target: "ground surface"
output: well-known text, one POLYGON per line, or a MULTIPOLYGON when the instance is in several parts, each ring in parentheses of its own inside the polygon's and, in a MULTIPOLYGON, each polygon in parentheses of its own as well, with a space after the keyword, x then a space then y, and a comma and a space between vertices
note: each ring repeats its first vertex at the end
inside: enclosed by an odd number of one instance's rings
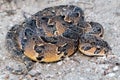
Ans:
POLYGON ((120 0, 0 0, 0 80, 120 80, 120 0), (86 19, 88 21, 96 21, 100 23, 104 26, 105 32, 105 34, 104 39, 109 43, 112 48, 112 53, 115 55, 110 55, 106 57, 97 57, 99 58, 93 57, 91 58, 83 55, 78 52, 74 55, 71 57, 59 62, 50 64, 45 64, 37 63, 35 64, 33 69, 26 75, 16 75, 12 74, 4 67, 9 66, 10 66, 14 68, 18 68, 18 65, 24 66, 21 62, 15 60, 9 57, 9 53, 6 50, 4 45, 5 41, 5 36, 8 30, 14 25, 20 23, 24 20, 23 13, 29 14, 28 17, 32 14, 36 13, 36 12, 45 8, 46 7, 50 6, 61 5, 62 4, 72 4, 76 5, 80 7, 84 10, 86 19))

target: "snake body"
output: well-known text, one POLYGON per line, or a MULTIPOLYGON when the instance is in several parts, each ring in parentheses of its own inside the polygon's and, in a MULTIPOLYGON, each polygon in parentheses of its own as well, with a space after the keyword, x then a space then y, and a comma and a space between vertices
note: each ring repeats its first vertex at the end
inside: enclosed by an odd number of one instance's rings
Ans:
POLYGON ((23 59, 23 56, 28 58, 34 61, 43 62, 53 62, 61 60, 66 57, 70 56, 79 50, 81 52, 86 55, 91 56, 102 56, 106 54, 107 52, 111 50, 111 49, 108 43, 102 39, 103 33, 104 35, 104 30, 101 24, 100 24, 96 22, 89 22, 85 21, 84 17, 84 13, 82 9, 76 6, 72 5, 58 5, 60 6, 49 7, 42 10, 33 15, 33 16, 26 21, 25 21, 21 24, 13 26, 7 33, 6 40, 6 45, 9 52, 14 56, 23 59))

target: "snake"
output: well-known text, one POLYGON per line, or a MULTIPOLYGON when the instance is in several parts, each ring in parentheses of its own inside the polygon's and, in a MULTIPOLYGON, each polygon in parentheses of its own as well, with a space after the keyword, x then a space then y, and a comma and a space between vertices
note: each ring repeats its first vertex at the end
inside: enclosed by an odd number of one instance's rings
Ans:
POLYGON ((79 7, 74 5, 59 5, 57 6, 49 7, 42 10, 36 13, 26 20, 19 24, 14 25, 7 33, 6 38, 6 47, 9 53, 13 55, 12 56, 23 61, 27 67, 27 68, 31 69, 31 65, 32 65, 34 61, 37 62, 42 62, 49 63, 58 61, 63 60, 63 59, 72 55, 78 51, 83 54, 89 56, 103 56, 107 54, 111 49, 111 48, 108 43, 104 40, 103 41, 104 30, 103 26, 99 23, 98 22, 86 21, 85 19, 83 10, 79 7))

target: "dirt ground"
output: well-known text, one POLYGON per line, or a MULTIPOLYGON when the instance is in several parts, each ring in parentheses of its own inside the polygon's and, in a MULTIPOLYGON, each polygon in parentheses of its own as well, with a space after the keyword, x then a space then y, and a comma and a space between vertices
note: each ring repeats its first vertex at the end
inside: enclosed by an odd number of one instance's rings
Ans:
POLYGON ((120 30, 120 0, 0 0, 0 80, 120 80, 120 30), (81 54, 78 52, 74 55, 71 57, 59 62, 47 64, 37 63, 33 66, 35 67, 25 75, 19 75, 11 74, 6 68, 7 65, 16 69, 19 68, 19 65, 24 68, 24 64, 11 58, 5 48, 5 36, 7 32, 13 25, 21 23, 24 20, 23 13, 29 14, 28 17, 38 11, 50 6, 60 5, 64 5, 62 4, 69 4, 76 5, 80 7, 84 10, 85 14, 85 19, 88 21, 96 21, 103 25, 103 26, 105 30, 104 39, 109 43, 112 48, 112 51, 110 55, 103 57, 91 57, 85 56, 81 54))

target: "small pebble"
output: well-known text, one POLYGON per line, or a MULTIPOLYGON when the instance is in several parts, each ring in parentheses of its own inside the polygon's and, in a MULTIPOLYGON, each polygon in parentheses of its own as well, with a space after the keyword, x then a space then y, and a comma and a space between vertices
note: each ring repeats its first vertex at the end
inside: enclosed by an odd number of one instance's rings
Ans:
POLYGON ((113 69, 113 71, 118 71, 119 69, 118 65, 117 67, 116 65, 113 69))
POLYGON ((76 72, 73 72, 66 74, 63 78, 62 80, 87 80, 86 77, 84 77, 80 76, 80 74, 76 72))
POLYGON ((71 71, 74 71, 75 69, 76 68, 71 68, 71 71))
POLYGON ((120 74, 118 77, 120 78, 120 74))
POLYGON ((101 64, 99 67, 103 69, 108 69, 109 65, 110 64, 101 64))
POLYGON ((32 70, 28 72, 30 76, 34 77, 35 76, 42 74, 34 70, 32 70))
POLYGON ((90 72, 91 70, 92 69, 88 68, 84 70, 87 72, 90 72))
POLYGON ((28 79, 24 79, 22 80, 26 80, 28 79))
POLYGON ((68 61, 71 59, 68 57, 66 57, 65 60, 68 61))
POLYGON ((80 1, 78 0, 73 1, 76 3, 80 1))
POLYGON ((63 73, 61 72, 57 72, 58 75, 61 75, 63 73))
POLYGON ((63 62, 61 61, 57 63, 59 66, 63 64, 63 62))
POLYGON ((52 65, 50 64, 47 65, 48 67, 52 65))
POLYGON ((110 77, 114 77, 115 75, 115 73, 110 73, 106 76, 110 77))
POLYGON ((55 76, 51 74, 50 74, 45 75, 46 78, 50 78, 55 76))

